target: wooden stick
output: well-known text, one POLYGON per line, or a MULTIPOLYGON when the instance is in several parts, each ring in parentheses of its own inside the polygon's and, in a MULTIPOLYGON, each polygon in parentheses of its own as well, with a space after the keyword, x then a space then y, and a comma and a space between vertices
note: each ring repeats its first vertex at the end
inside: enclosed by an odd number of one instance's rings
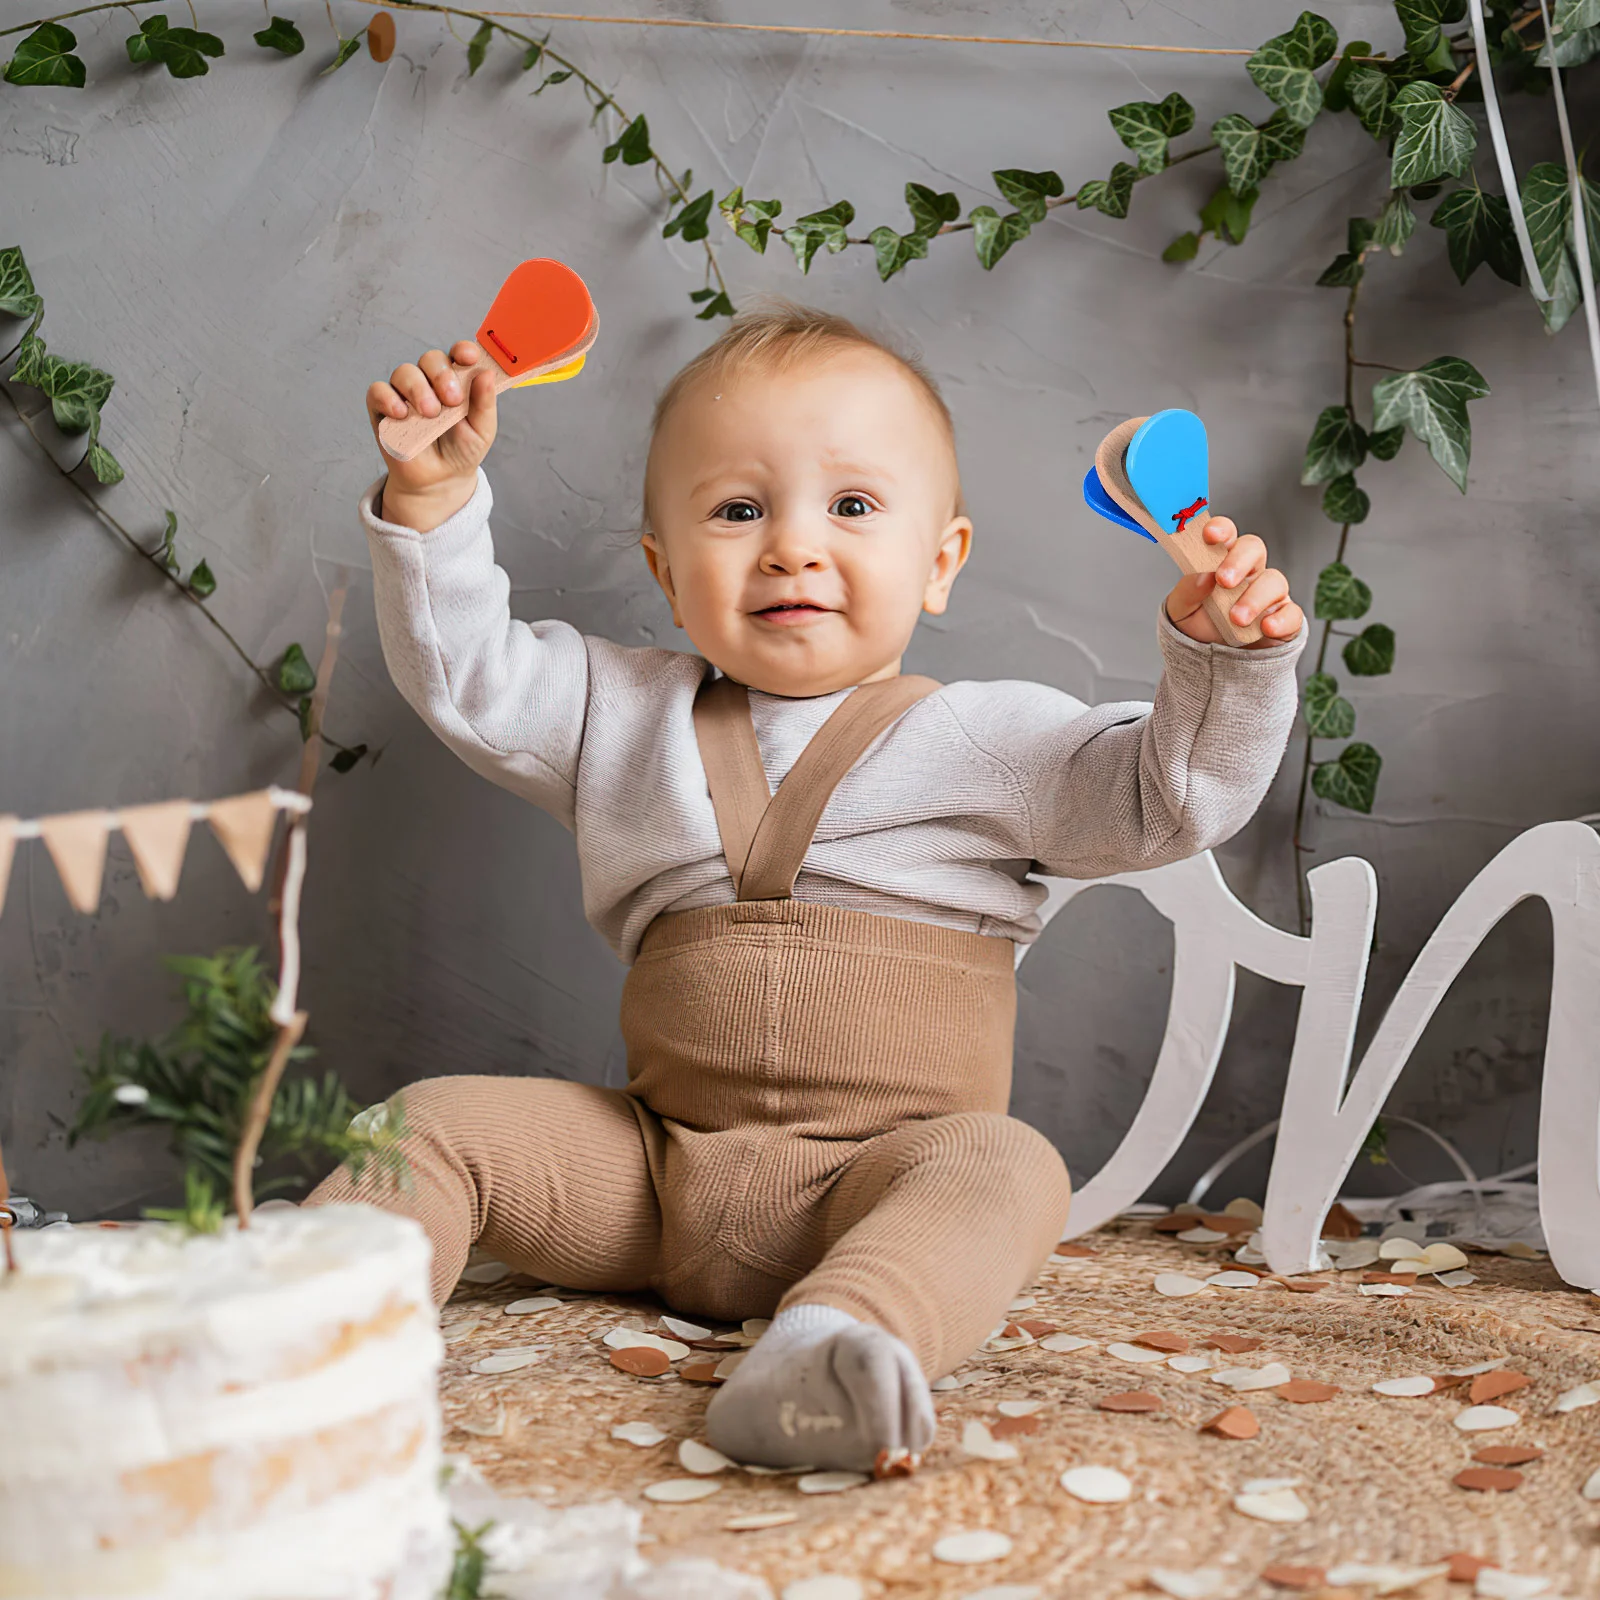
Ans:
POLYGON ((246 1229, 253 1206, 253 1168, 270 1112, 271 1103, 293 1050, 303 1035, 308 1019, 307 1012, 297 1011, 288 1022, 280 1026, 272 1053, 253 1094, 246 1121, 235 1156, 233 1174, 234 1201, 240 1229, 246 1229))

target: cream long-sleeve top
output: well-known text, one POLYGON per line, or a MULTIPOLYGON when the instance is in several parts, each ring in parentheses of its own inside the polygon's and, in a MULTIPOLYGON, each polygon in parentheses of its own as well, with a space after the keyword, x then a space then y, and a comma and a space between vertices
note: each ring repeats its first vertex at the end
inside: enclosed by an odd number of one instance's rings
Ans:
MULTIPOLYGON (((1241 828, 1260 804, 1281 760, 1297 708, 1295 664, 1307 636, 1255 651, 1195 642, 1173 627, 1162 608, 1158 624, 1164 670, 1153 701, 1087 705, 1050 685, 1020 680, 951 682, 914 705, 875 741, 832 793, 793 889, 795 898, 1030 942, 1046 889, 1029 874, 1084 878, 1155 867, 1216 846, 1241 828)), ((586 916, 625 963, 633 961, 645 929, 656 915, 735 900, 692 723, 692 704, 707 667, 694 653, 623 646, 556 620, 521 622, 509 613, 509 579, 493 558, 490 483, 480 467, 474 497, 444 524, 422 534, 374 515, 385 479, 369 487, 359 507, 372 551, 376 611, 386 662, 399 691, 444 742, 475 770, 546 810, 576 835, 586 916)), ((750 708, 768 782, 774 788, 848 690, 799 700, 751 690, 750 708)))

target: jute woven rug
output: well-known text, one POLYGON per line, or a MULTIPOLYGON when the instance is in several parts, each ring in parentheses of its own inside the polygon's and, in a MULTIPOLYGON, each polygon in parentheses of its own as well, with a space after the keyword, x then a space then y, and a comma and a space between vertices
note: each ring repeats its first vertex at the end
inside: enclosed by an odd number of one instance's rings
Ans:
MULTIPOLYGON (((1084 1600, 1151 1592, 1152 1570, 1222 1569, 1221 1595, 1250 1599, 1291 1593, 1260 1576, 1275 1564, 1332 1569, 1349 1562, 1427 1566, 1460 1551, 1488 1559, 1505 1571, 1548 1578, 1550 1595, 1600 1595, 1600 1506, 1579 1492, 1600 1465, 1600 1407, 1554 1413, 1557 1395, 1600 1378, 1600 1299, 1562 1285, 1547 1263, 1472 1253, 1475 1284, 1447 1289, 1424 1277, 1409 1294, 1388 1298, 1360 1294, 1361 1271, 1323 1274, 1327 1288, 1298 1294, 1271 1283, 1168 1299, 1152 1289, 1157 1272, 1203 1275, 1233 1266, 1226 1245, 1194 1246, 1156 1235, 1145 1222, 1118 1222, 1085 1242, 1099 1254, 1046 1266, 1021 1317, 1091 1339, 1094 1347, 1061 1354, 1034 1344, 964 1362, 961 1388, 936 1394, 939 1431, 917 1474, 817 1496, 799 1493, 795 1478, 723 1473, 709 1499, 660 1505, 641 1497, 646 1484, 689 1476, 676 1458, 680 1440, 700 1438, 710 1387, 678 1376, 634 1377, 612 1366, 602 1335, 622 1324, 655 1331, 663 1306, 651 1296, 584 1296, 532 1315, 505 1315, 504 1306, 537 1291, 525 1282, 460 1287, 444 1312, 446 1449, 470 1456, 495 1489, 562 1506, 620 1497, 643 1510, 647 1557, 702 1556, 765 1579, 774 1591, 821 1572, 856 1577, 866 1595, 956 1600, 1002 1585, 1036 1585, 1042 1597, 1084 1600), (1295 1377, 1338 1386, 1325 1403, 1293 1404, 1270 1390, 1234 1394, 1203 1373, 1121 1361, 1105 1347, 1155 1329, 1201 1344, 1216 1332, 1262 1339, 1237 1365, 1282 1362, 1295 1377), (1519 1414, 1513 1426, 1469 1434, 1453 1424, 1470 1400, 1462 1384, 1419 1398, 1380 1397, 1370 1386, 1381 1379, 1432 1374, 1502 1358, 1533 1383, 1494 1402, 1519 1414), (1034 1431, 1010 1435, 1019 1457, 1001 1463, 967 1455, 961 1440, 968 1420, 999 1422, 1001 1400, 1042 1401, 1034 1431), (1506 1445, 1542 1447, 1509 1492, 1474 1492, 1452 1483, 1480 1449, 1506 1445), (1292 1478, 1310 1516, 1298 1524, 1265 1524, 1232 1507, 1247 1480, 1292 1478), (1060 1486, 1062 1471, 1084 1464, 1116 1468, 1132 1481, 1125 1504, 1082 1504, 1060 1486), (946 1565, 932 1551, 947 1534, 994 1529, 1012 1540, 1009 1555, 977 1565, 946 1565), (1244 1442, 1201 1431, 1208 1418, 1237 1403, 1259 1418, 1260 1436, 1244 1442), (509 1374, 474 1374, 470 1366, 498 1349, 548 1345, 536 1364, 509 1374), (1162 1409, 1147 1414, 1107 1413, 1098 1402, 1126 1390, 1154 1393, 1162 1409), (653 1422, 668 1438, 646 1449, 610 1437, 616 1423, 653 1422), (725 1531, 734 1516, 792 1511, 797 1521, 758 1531, 725 1531)), ((1472 1586, 1437 1576, 1405 1591, 1431 1600, 1468 1595, 1472 1586)), ((1305 1593, 1369 1596, 1375 1584, 1347 1581, 1305 1593)))

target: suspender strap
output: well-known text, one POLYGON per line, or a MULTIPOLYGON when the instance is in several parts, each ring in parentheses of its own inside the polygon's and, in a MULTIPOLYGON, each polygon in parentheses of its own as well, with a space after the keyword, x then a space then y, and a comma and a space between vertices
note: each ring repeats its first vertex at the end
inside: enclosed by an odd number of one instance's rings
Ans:
POLYGON ((774 795, 769 796, 744 687, 724 678, 702 685, 695 707, 695 725, 725 851, 740 901, 788 898, 832 791, 876 738, 912 705, 941 686, 937 681, 922 676, 903 675, 857 687, 834 711, 804 749, 774 795))

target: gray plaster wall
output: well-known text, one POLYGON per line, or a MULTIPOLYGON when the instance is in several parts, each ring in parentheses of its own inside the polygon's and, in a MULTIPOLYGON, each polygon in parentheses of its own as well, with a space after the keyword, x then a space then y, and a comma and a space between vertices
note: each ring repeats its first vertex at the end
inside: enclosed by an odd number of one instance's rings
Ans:
MULTIPOLYGON (((196 82, 128 68, 123 15, 74 21, 92 80, 87 92, 0 89, 0 243, 22 245, 47 304, 50 347, 116 374, 105 437, 128 471, 103 503, 152 541, 172 506, 186 560, 206 557, 220 582, 215 608, 258 659, 301 639, 315 659, 333 569, 348 563, 354 579, 330 722, 340 737, 382 748, 380 763, 319 784, 305 925, 313 1042, 364 1099, 440 1072, 541 1073, 616 1085, 626 1077, 615 1018, 623 971, 583 920, 571 838, 449 756, 397 697, 381 661, 355 499, 382 468, 362 415, 364 386, 427 347, 471 334, 510 262, 555 254, 585 273, 605 332, 580 382, 508 398, 492 457, 497 543, 521 616, 554 616, 627 643, 686 647, 633 544, 648 411, 658 386, 709 337, 686 313, 702 253, 658 237, 664 209, 645 173, 604 166, 575 85, 533 99, 503 47, 469 81, 462 46, 438 19, 402 15, 396 56, 318 78, 330 41, 319 7, 285 0, 313 47, 288 63, 256 50, 257 7, 209 6, 230 55, 196 82)), ((1158 260, 1216 179, 1203 160, 1141 188, 1127 224, 1064 208, 989 275, 959 238, 884 287, 862 249, 798 275, 786 250, 719 246, 735 294, 787 291, 913 341, 945 384, 979 537, 949 614, 919 630, 908 665, 940 677, 1033 676, 1089 700, 1149 695, 1159 665, 1151 615, 1172 574, 1156 552, 1087 514, 1077 485, 1100 436, 1129 413, 1193 405, 1211 428, 1219 504, 1265 535, 1305 601, 1337 537, 1297 472, 1312 417, 1340 395, 1342 296, 1312 286, 1354 214, 1376 210, 1385 165, 1347 118, 1314 131, 1304 160, 1270 180, 1243 248, 1209 246, 1187 271, 1158 260)), ((1404 366, 1459 353, 1487 374, 1495 395, 1478 406, 1470 497, 1461 498, 1414 443, 1366 477, 1376 506, 1351 555, 1401 642, 1395 674, 1355 686, 1362 732, 1387 758, 1375 817, 1314 811, 1316 858, 1362 852, 1383 882, 1371 1007, 1380 1008, 1443 909, 1499 846, 1531 823, 1600 809, 1600 728, 1593 713, 1600 569, 1593 533, 1596 403, 1579 329, 1549 341, 1529 300, 1483 272, 1463 291, 1442 267, 1443 235, 1422 226, 1405 259, 1371 267, 1359 335, 1368 355, 1404 366)), ((783 196, 791 215, 848 195, 867 225, 899 217, 907 178, 991 199, 990 168, 1055 166, 1072 186, 1120 156, 1105 109, 1181 88, 1201 116, 1264 108, 1234 59, 561 27, 556 39, 649 120, 658 147, 703 183, 783 196)), ((293 781, 300 741, 213 634, 88 515, 7 412, 0 434, 0 806, 21 815, 293 781)), ((118 841, 98 916, 74 916, 39 846, 21 847, 0 926, 0 1130, 17 1188, 81 1215, 127 1213, 172 1192, 172 1167, 156 1139, 66 1148, 80 1052, 104 1029, 155 1031, 175 1015, 160 955, 264 938, 265 920, 208 837, 195 839, 177 903, 147 903, 118 841)), ((1169 947, 1163 922, 1133 895, 1104 890, 1058 921, 1024 969, 1015 1110, 1049 1132, 1082 1178, 1111 1150, 1141 1097, 1159 1035, 1169 947)), ((1445 1131, 1486 1172, 1532 1156, 1548 979, 1548 917, 1525 906, 1480 951, 1427 1034, 1393 1104, 1445 1131)), ((1299 0, 1006 4, 967 0, 750 0, 703 8, 717 18, 1248 46, 1293 20, 1299 0)), ((1246 977, 1220 1078, 1192 1139, 1155 1191, 1172 1198, 1225 1146, 1276 1112, 1296 997, 1246 977)), ((1229 882, 1262 915, 1291 926, 1296 743, 1262 814, 1219 854, 1229 882)), ((1375 1190, 1445 1174, 1423 1146, 1399 1137, 1395 1169, 1357 1175, 1375 1190)), ((1516 108, 1512 132, 1524 163, 1555 152, 1549 102, 1516 108)), ((1386 6, 1327 5, 1342 34, 1394 46, 1386 6)), ((1596 120, 1578 74, 1579 136, 1596 120)), ((1259 1162, 1228 1188, 1260 1186, 1259 1162)))

